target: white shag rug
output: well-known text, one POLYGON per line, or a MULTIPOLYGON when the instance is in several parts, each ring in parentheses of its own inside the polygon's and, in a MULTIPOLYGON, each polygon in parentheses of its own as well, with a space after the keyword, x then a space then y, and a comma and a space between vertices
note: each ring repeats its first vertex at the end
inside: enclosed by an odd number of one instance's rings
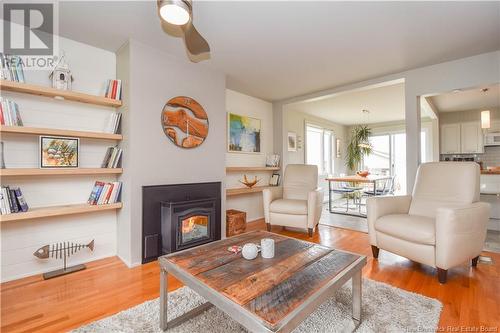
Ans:
MULTIPOLYGON (((362 314, 362 322, 355 332, 434 332, 438 326, 442 305, 438 300, 410 292, 368 279, 363 279, 362 314)), ((322 305, 295 329, 294 333, 302 333, 352 332, 355 326, 351 316, 351 285, 350 280, 331 298, 322 305)), ((162 332, 159 327, 159 299, 154 299, 114 315, 81 327, 73 331, 75 333, 93 332, 119 333, 131 332, 136 333, 162 332)), ((220 333, 247 332, 244 328, 221 311, 213 307, 205 312, 175 328, 167 331, 174 333, 204 333, 215 332, 220 333)), ((203 298, 187 287, 183 287, 168 294, 169 320, 205 302, 203 298)))

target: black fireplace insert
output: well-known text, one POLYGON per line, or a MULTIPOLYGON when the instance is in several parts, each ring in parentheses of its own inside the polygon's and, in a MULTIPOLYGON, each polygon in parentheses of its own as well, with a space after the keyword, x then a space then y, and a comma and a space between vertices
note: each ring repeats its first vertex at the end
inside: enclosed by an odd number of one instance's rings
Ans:
POLYGON ((143 202, 142 236, 142 263, 153 261, 159 256, 221 239, 221 183, 216 181, 211 183, 184 184, 143 186, 142 198, 143 202))

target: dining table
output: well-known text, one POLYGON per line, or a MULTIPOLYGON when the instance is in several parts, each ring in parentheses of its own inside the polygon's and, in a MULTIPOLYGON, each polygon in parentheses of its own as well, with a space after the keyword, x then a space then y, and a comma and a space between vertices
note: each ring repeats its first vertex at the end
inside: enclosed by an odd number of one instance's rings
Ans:
MULTIPOLYGON (((368 175, 364 177, 359 175, 346 175, 344 176, 334 176, 325 178, 326 181, 328 181, 329 205, 329 209, 330 213, 335 213, 345 215, 359 216, 359 214, 352 214, 348 212, 345 213, 341 212, 336 212, 332 211, 332 183, 337 182, 345 183, 364 184, 373 184, 373 196, 377 195, 376 188, 377 190, 377 183, 382 181, 386 181, 392 178, 390 175, 368 175)), ((365 217, 366 215, 361 214, 365 217)))

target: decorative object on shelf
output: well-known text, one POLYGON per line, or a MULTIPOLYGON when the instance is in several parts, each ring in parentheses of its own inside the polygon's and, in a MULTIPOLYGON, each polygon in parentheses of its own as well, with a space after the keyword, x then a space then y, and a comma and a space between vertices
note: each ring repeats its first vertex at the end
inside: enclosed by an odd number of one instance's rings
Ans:
POLYGON ((280 155, 276 154, 271 154, 266 157, 266 166, 269 167, 279 167, 280 161, 280 155))
POLYGON ((355 170, 359 169, 362 160, 364 156, 368 156, 372 152, 372 148, 369 143, 369 139, 371 135, 371 130, 369 127, 362 125, 358 125, 352 129, 350 137, 350 141, 347 147, 347 151, 345 159, 346 166, 351 170, 355 170))
POLYGON ((183 148, 195 148, 202 144, 208 135, 209 125, 208 117, 204 109, 197 101, 192 98, 184 96, 178 96, 169 100, 164 107, 162 111, 162 115, 161 119, 164 132, 169 139, 177 146, 183 148))
POLYGON ((79 139, 77 138, 56 137, 50 136, 40 136, 40 168, 77 168, 79 165, 79 139))
POLYGON ((226 211, 226 237, 234 236, 246 232, 246 212, 240 211, 234 209, 230 209, 226 211))
POLYGON ((73 77, 69 68, 66 58, 64 52, 59 58, 56 65, 48 77, 52 80, 52 87, 56 89, 63 90, 71 90, 72 87, 73 77))
POLYGON ((10 126, 23 126, 22 118, 21 117, 18 104, 13 101, 7 99, 0 96, 0 124, 10 126))
POLYGON ((358 171, 355 173, 359 176, 363 177, 367 177, 370 173, 370 172, 366 170, 364 171, 358 171))
POLYGON ((249 117, 230 113, 228 113, 228 152, 249 153, 261 153, 261 120, 259 119, 249 117))
POLYGON ((336 158, 341 158, 341 141, 338 137, 336 140, 336 158))
POLYGON ((185 45, 188 58, 193 62, 199 62, 210 58, 210 48, 207 42, 196 29, 193 24, 192 0, 157 0, 158 14, 160 18, 161 26, 165 33, 175 37, 182 37, 185 45))
POLYGON ((253 180, 249 181, 247 175, 243 175, 243 181, 240 180, 239 182, 243 184, 249 188, 251 188, 255 185, 261 180, 256 178, 258 177, 256 175, 253 180))
POLYGON ((40 259, 47 259, 50 257, 58 259, 63 259, 63 268, 42 274, 44 279, 48 279, 64 275, 85 269, 86 267, 85 265, 81 264, 73 266, 67 267, 67 258, 74 254, 82 249, 87 248, 91 251, 95 250, 94 249, 94 239, 90 243, 86 244, 76 244, 72 242, 63 242, 57 243, 50 245, 46 245, 38 249, 33 255, 40 259))
POLYGON ((4 151, 4 142, 2 141, 0 141, 0 167, 1 169, 5 169, 6 168, 5 164, 4 151))
POLYGON ((258 246, 256 244, 250 243, 246 243, 242 248, 242 257, 248 260, 252 260, 256 258, 258 254, 259 250, 258 246))
POLYGON ((269 259, 273 258, 275 254, 275 243, 274 239, 268 238, 265 238, 261 239, 261 254, 262 258, 269 259))
POLYGON ((278 186, 279 184, 280 179, 280 175, 277 173, 273 173, 269 181, 269 185, 272 186, 278 186))
POLYGON ((23 66, 24 65, 22 59, 18 56, 8 56, 0 52, 1 71, 0 78, 3 79, 23 83, 25 82, 23 66))
POLYGON ((297 150, 297 134, 294 132, 288 132, 288 151, 291 152, 296 152, 297 150))

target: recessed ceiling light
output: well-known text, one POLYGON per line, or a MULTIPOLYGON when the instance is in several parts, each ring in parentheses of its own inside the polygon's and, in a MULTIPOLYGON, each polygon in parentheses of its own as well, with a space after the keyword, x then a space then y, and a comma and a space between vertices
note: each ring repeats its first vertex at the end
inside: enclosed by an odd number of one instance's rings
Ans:
POLYGON ((458 93, 463 91, 460 89, 455 89, 454 88, 453 93, 458 93))

